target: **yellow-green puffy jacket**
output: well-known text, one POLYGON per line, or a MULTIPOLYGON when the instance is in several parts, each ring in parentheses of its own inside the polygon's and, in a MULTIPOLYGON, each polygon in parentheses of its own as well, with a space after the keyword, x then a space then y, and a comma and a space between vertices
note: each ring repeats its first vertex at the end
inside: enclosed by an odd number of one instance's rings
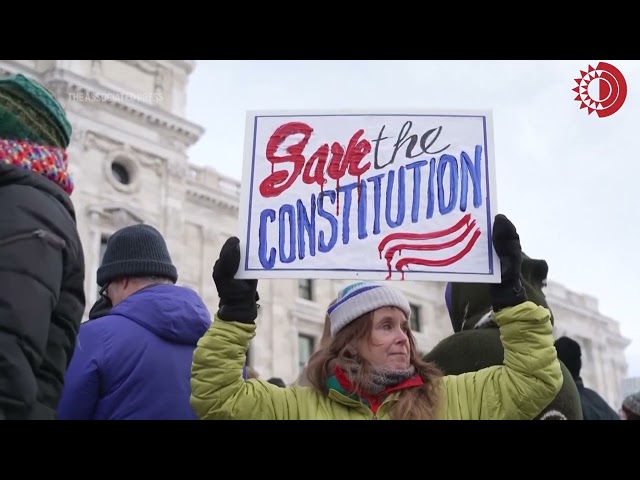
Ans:
MULTIPOLYGON (((248 344, 255 334, 256 326, 234 322, 226 322, 216 318, 206 334, 199 341, 193 357, 191 387, 191 405, 200 419, 210 419, 389 419, 388 407, 402 392, 395 392, 388 395, 375 415, 366 405, 333 389, 326 395, 311 388, 298 386, 283 388, 255 379, 245 381, 241 375, 248 344)), ((441 379, 439 392, 442 397, 438 419, 532 419, 552 401, 562 386, 562 374, 553 341, 549 310, 526 301, 518 306, 504 309, 495 314, 495 321, 499 325, 505 352, 504 365, 491 367, 475 372, 446 376, 441 379)))

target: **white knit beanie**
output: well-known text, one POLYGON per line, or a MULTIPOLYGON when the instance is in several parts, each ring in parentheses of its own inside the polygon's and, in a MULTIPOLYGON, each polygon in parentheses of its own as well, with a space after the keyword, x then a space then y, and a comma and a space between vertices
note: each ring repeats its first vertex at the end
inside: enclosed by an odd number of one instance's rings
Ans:
POLYGON ((349 323, 367 313, 383 307, 396 307, 402 310, 409 320, 411 311, 409 302, 401 293, 389 287, 371 283, 359 282, 348 286, 341 290, 335 303, 328 308, 328 314, 330 318, 331 331, 331 335, 334 336, 349 323))

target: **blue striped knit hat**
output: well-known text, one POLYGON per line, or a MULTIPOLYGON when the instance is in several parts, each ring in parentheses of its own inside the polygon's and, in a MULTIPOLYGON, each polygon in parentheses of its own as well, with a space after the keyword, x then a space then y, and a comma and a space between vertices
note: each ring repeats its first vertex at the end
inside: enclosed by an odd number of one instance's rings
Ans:
POLYGON ((411 311, 409 303, 405 297, 399 292, 389 287, 372 283, 358 282, 344 288, 340 291, 336 300, 328 309, 328 314, 330 318, 331 330, 331 335, 334 336, 349 323, 367 313, 383 307, 396 307, 402 310, 409 320, 411 311))

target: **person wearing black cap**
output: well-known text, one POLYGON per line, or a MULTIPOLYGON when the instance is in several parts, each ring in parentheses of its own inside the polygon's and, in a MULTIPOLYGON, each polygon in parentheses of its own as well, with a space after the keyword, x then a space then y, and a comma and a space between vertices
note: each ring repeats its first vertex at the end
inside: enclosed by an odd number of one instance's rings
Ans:
POLYGON ((198 341, 212 323, 209 311, 197 293, 190 289, 176 285, 178 274, 161 233, 150 225, 138 224, 119 230, 110 237, 97 276, 100 293, 105 299, 106 310, 81 326, 77 346, 65 379, 65 387, 59 407, 59 419, 138 420, 195 420, 196 416, 190 406, 190 369, 193 352, 198 341))
POLYGON ((597 392, 584 386, 580 373, 582 367, 581 356, 581 347, 575 340, 566 336, 558 338, 555 342, 555 345, 558 355, 559 360, 563 362, 571 374, 574 380, 579 392, 583 416, 583 420, 620 420, 617 414, 597 392))

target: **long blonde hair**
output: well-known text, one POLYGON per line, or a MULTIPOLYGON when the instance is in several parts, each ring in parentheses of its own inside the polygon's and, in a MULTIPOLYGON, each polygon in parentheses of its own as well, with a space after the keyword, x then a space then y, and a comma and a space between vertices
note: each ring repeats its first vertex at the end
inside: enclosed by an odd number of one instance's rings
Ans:
MULTIPOLYGON (((373 314, 368 313, 355 320, 342 329, 331 341, 328 347, 318 350, 309 360, 306 372, 309 381, 314 389, 327 394, 326 380, 333 375, 336 364, 342 367, 356 366, 357 373, 353 383, 357 391, 368 385, 372 367, 366 360, 357 354, 356 346, 361 339, 366 339, 370 341, 372 332, 373 314)), ((408 388, 400 391, 398 400, 390 405, 389 413, 391 418, 397 420, 428 420, 436 418, 436 411, 438 407, 438 401, 437 384, 442 374, 435 364, 425 362, 419 355, 416 349, 416 343, 411 330, 407 334, 410 345, 410 362, 415 368, 416 372, 424 382, 424 386, 408 388)))

